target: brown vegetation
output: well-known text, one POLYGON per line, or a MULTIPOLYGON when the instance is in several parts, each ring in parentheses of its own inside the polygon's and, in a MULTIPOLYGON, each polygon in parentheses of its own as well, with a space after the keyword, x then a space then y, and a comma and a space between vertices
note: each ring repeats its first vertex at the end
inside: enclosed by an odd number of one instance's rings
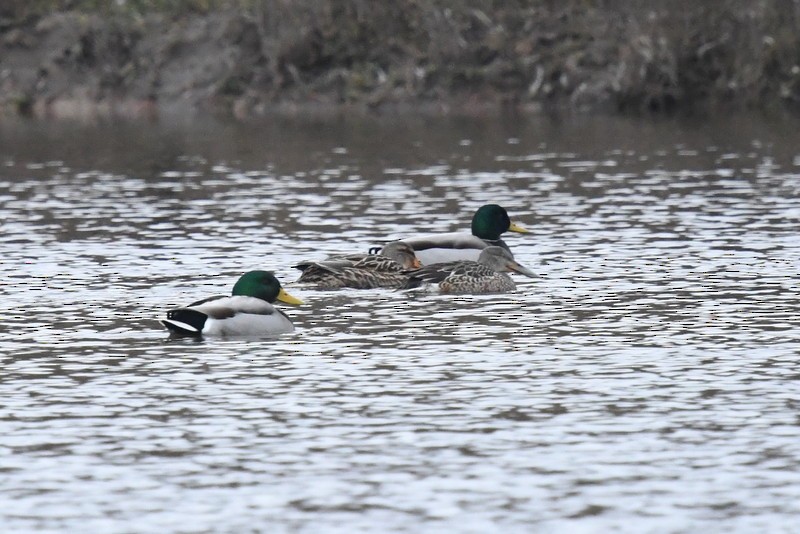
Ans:
POLYGON ((717 106, 758 107, 795 106, 800 96, 800 0, 717 0, 708 3, 689 0, 466 0, 461 2, 341 0, 58 0, 5 0, 0 6, 0 106, 22 113, 53 113, 70 106, 103 107, 136 113, 157 107, 179 105, 199 109, 226 109, 238 114, 266 112, 277 107, 327 108, 345 105, 364 108, 415 107, 465 111, 498 107, 596 109, 627 112, 704 109, 717 106))

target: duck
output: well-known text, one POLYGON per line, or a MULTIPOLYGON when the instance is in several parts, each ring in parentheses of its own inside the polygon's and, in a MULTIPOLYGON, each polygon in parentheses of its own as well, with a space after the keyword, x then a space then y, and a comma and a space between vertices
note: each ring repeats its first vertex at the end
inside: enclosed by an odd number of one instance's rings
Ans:
POLYGON ((535 279, 536 274, 518 263, 507 249, 499 246, 488 246, 480 252, 478 261, 465 260, 428 265, 416 270, 405 271, 408 279, 402 289, 411 289, 419 287, 425 284, 438 284, 439 292, 445 294, 477 294, 502 293, 513 291, 516 287, 515 283, 506 272, 513 271, 535 279))
POLYGON ((482 250, 490 246, 498 246, 510 252, 508 245, 500 238, 502 234, 509 231, 519 233, 529 233, 528 230, 511 220, 505 208, 496 204, 488 204, 482 206, 474 213, 471 224, 471 233, 464 232, 431 234, 399 240, 413 248, 417 257, 423 265, 427 265, 462 260, 477 261, 482 250))
POLYGON ((373 249, 370 254, 353 254, 330 257, 324 260, 299 262, 294 267, 303 271, 296 283, 313 284, 316 289, 330 290, 344 288, 366 289, 381 288, 397 289, 406 283, 407 277, 403 271, 422 267, 412 247, 402 242, 392 242, 383 247, 378 255, 373 249))
POLYGON ((292 332, 295 327, 286 314, 272 305, 276 300, 298 306, 302 301, 283 290, 280 283, 271 271, 254 270, 241 275, 232 290, 231 296, 213 296, 193 303, 185 307, 176 308, 168 311, 166 318, 160 321, 167 329, 176 334, 196 337, 209 336, 244 336, 271 335, 292 332))

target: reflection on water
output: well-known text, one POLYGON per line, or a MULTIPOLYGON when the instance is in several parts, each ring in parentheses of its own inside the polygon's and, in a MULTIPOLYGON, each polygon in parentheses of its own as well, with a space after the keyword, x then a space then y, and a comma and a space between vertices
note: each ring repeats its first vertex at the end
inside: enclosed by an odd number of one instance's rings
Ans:
POLYGON ((798 358, 800 163, 795 125, 738 119, 706 125, 591 119, 510 121, 394 118, 165 126, 156 124, 0 124, 0 365, 0 519, 11 531, 242 531, 473 530, 628 532, 716 530, 790 532, 800 512, 798 358), (511 295, 450 297, 379 290, 327 292, 293 287, 295 261, 337 252, 362 251, 382 241, 421 232, 466 229, 473 209, 489 201, 502 204, 534 234, 507 238, 518 259, 541 274, 540 280, 518 279, 519 290, 511 295), (229 289, 239 273, 256 268, 271 268, 308 305, 289 309, 298 331, 275 340, 173 340, 154 321, 165 309, 229 289))

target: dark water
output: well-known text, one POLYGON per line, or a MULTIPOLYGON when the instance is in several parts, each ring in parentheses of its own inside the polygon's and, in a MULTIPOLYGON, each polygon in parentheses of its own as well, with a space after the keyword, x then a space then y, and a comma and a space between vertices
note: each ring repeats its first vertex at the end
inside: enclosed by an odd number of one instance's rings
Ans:
POLYGON ((5 532, 355 532, 359 531, 574 532, 796 532, 800 514, 800 296, 799 292, 800 138, 795 121, 733 118, 712 122, 532 118, 525 120, 396 118, 276 121, 249 124, 145 123, 136 124, 0 123, 0 522, 5 532), (321 292, 294 287, 293 262, 336 252, 361 251, 385 240, 421 232, 464 230, 476 206, 499 202, 534 233, 506 239, 520 261, 542 275, 538 280, 520 279, 518 292, 502 296, 449 297, 381 291, 321 292), (288 309, 298 331, 276 339, 170 340, 156 320, 167 308, 229 290, 239 273, 256 268, 272 269, 306 305, 288 309))

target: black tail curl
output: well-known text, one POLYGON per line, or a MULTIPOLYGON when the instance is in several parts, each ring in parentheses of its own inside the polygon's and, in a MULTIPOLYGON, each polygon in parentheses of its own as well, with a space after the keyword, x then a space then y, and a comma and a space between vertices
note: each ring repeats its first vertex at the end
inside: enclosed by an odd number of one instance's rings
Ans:
POLYGON ((181 327, 173 323, 166 321, 162 322, 168 329, 176 333, 187 335, 200 336, 207 319, 207 314, 188 308, 179 308, 167 311, 167 319, 188 325, 196 329, 195 332, 181 327))

